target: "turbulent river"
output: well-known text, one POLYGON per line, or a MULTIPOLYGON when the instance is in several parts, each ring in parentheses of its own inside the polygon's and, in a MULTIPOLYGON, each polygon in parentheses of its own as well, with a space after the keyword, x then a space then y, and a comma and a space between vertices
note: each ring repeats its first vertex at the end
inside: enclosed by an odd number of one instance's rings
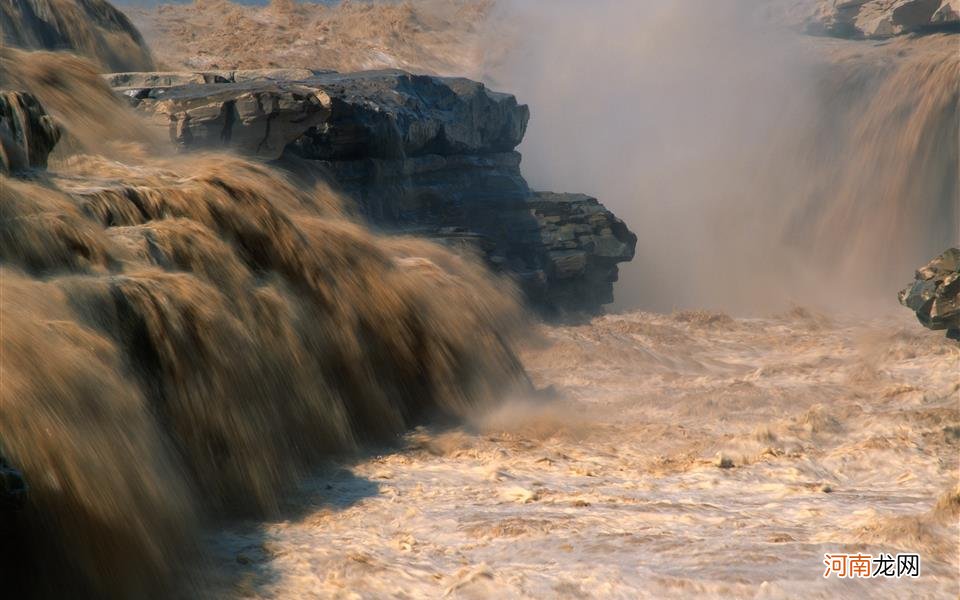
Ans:
POLYGON ((960 345, 920 326, 895 300, 911 269, 958 240, 957 52, 952 32, 880 43, 804 39, 796 45, 744 44, 737 18, 717 23, 696 6, 636 31, 641 2, 596 22, 573 44, 585 4, 562 3, 535 46, 492 43, 480 17, 495 3, 422 15, 413 3, 345 3, 341 11, 281 1, 263 10, 204 1, 139 13, 162 62, 174 68, 274 65, 349 68, 400 66, 514 83, 536 112, 524 166, 546 185, 596 192, 641 234, 636 267, 625 271, 616 306, 664 309, 662 313, 622 311, 566 325, 530 322, 512 286, 471 259, 422 240, 384 235, 356 219, 349 202, 321 181, 301 181, 273 166, 226 154, 174 155, 104 83, 95 65, 65 54, 0 49, 4 86, 32 92, 64 130, 47 170, 1 178, 0 222, 0 454, 29 484, 27 504, 0 522, 0 594, 21 588, 38 597, 413 598, 957 597, 960 524, 960 345), (919 554, 920 578, 825 578, 825 553, 919 554), (709 305, 760 318, 670 308, 709 305), (797 46, 814 57, 791 71, 797 46), (794 302, 833 309, 774 309, 794 302), (623 68, 597 69, 619 55, 623 68), (624 127, 623 114, 644 127, 624 127))
POLYGON ((290 501, 283 521, 223 529, 213 536, 219 566, 229 593, 257 597, 713 597, 949 597, 957 595, 958 441, 960 437, 960 349, 941 335, 919 329, 909 316, 869 320, 822 316, 798 308, 790 313, 759 319, 735 319, 711 312, 631 313, 606 316, 580 326, 544 327, 522 356, 543 395, 509 400, 499 409, 454 428, 420 429, 406 436, 406 448, 330 466, 290 501), (917 580, 823 579, 825 552, 915 552, 921 555, 923 575, 917 580))

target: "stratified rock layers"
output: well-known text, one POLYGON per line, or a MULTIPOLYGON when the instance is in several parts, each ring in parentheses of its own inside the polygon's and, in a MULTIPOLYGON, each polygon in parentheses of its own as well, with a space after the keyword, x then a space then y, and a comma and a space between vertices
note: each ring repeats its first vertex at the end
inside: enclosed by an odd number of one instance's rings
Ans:
POLYGON ((194 73, 123 73, 106 76, 111 85, 166 133, 179 149, 225 148, 280 163, 294 171, 324 171, 350 196, 366 219, 386 229, 431 237, 450 245, 470 247, 480 252, 494 269, 513 274, 534 305, 545 313, 594 312, 613 300, 613 284, 617 279, 617 264, 633 258, 636 238, 623 223, 595 199, 584 195, 531 192, 520 171, 520 154, 515 151, 525 133, 530 111, 511 95, 492 92, 482 84, 465 79, 419 76, 396 70, 349 73, 282 69, 250 71, 217 71, 194 73))
POLYGON ((948 337, 960 340, 960 249, 950 248, 923 267, 917 270, 914 282, 899 293, 900 303, 913 310, 923 325, 934 330, 947 330, 948 337))

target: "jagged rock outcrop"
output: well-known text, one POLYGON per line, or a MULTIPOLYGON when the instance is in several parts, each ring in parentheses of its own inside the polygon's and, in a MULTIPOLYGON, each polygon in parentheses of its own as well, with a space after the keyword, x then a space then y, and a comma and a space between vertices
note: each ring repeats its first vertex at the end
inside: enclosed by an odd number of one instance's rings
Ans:
POLYGON ((484 85, 467 79, 419 76, 395 70, 348 73, 294 69, 176 73, 119 73, 105 76, 108 82, 168 135, 180 149, 225 148, 279 162, 294 172, 321 171, 356 202, 358 211, 381 228, 427 236, 457 247, 467 246, 479 250, 493 268, 513 274, 530 299, 546 313, 591 312, 612 301, 612 284, 617 280, 617 264, 632 259, 637 238, 594 198, 580 195, 531 192, 520 171, 521 155, 514 150, 523 139, 530 111, 511 95, 489 91, 484 85))
POLYGON ((808 20, 808 30, 815 33, 858 38, 882 38, 900 34, 939 28, 960 26, 960 0, 821 0, 815 14, 808 20))
POLYGON ((900 302, 915 312, 921 323, 928 328, 936 330, 947 330, 947 336, 960 341, 960 248, 950 248, 923 267, 917 270, 914 282, 899 293, 900 302))
MULTIPOLYGON (((618 263, 632 260, 638 238, 616 217, 594 198, 581 194, 561 194, 537 191, 527 199, 521 211, 529 210, 538 228, 530 236, 511 241, 519 251, 512 254, 524 260, 537 285, 526 284, 527 293, 541 304, 559 307, 566 310, 591 311, 602 305, 613 302, 613 284, 618 278, 618 263)), ((522 222, 522 215, 517 215, 514 222, 522 222)))
POLYGON ((108 71, 149 70, 155 68, 149 49, 138 31, 123 13, 104 0, 0 0, 0 29, 4 45, 37 50, 66 50, 91 59, 108 71))
POLYGON ((0 90, 0 173, 9 174, 33 168, 46 168, 47 159, 60 137, 61 132, 54 120, 47 114, 35 97, 26 92, 0 90))

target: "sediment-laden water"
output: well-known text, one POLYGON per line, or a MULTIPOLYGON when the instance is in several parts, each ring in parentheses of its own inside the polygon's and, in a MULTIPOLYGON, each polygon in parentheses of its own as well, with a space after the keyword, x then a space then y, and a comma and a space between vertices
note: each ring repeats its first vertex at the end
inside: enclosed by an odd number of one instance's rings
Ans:
POLYGON ((224 155, 162 156, 139 132, 135 119, 86 63, 78 59, 4 49, 0 57, 7 79, 31 91, 65 127, 65 145, 48 170, 0 180, 3 192, 0 267, 2 291, 2 402, 0 406, 0 455, 21 471, 29 487, 27 507, 3 514, 2 559, 6 589, 48 596, 166 597, 182 588, 196 589, 194 565, 205 553, 199 536, 207 519, 275 513, 282 495, 319 459, 352 451, 366 442, 389 440, 422 419, 460 416, 515 386, 529 385, 510 343, 521 322, 510 283, 497 281, 469 259, 416 239, 378 237, 343 215, 340 200, 327 189, 308 189, 267 166, 224 155))
MULTIPOLYGON (((22 471, 30 487, 26 509, 3 514, 0 548, 3 589, 51 597, 691 597, 953 597, 957 595, 960 427, 960 349, 903 315, 864 310, 890 304, 912 268, 957 239, 957 59, 952 36, 941 34, 864 46, 820 41, 803 73, 814 86, 786 105, 753 95, 763 111, 719 83, 715 90, 738 110, 695 113, 666 93, 652 134, 601 147, 580 139, 584 158, 545 151, 574 147, 546 134, 526 147, 537 176, 587 173, 600 189, 589 189, 640 226, 642 263, 620 288, 623 305, 734 305, 763 318, 736 318, 713 312, 623 312, 579 324, 532 326, 523 319, 510 283, 493 277, 473 261, 417 239, 381 237, 353 219, 343 200, 322 184, 300 182, 269 166, 222 154, 170 155, 81 58, 2 50, 3 84, 31 91, 66 130, 47 171, 3 179, 0 221, 0 456, 22 471), (901 581, 823 579, 823 554, 835 552, 918 552, 923 576, 901 581), (712 122, 715 144, 659 164, 659 146, 630 145, 651 140, 689 150, 712 122), (837 315, 801 310, 769 315, 789 297, 839 308, 837 315), (779 117, 798 118, 766 135, 768 121, 750 122, 754 138, 740 137, 743 114, 779 117)), ((501 29, 481 21, 489 7, 448 6, 429 21, 408 4, 391 5, 381 45, 362 42, 376 7, 348 5, 333 21, 349 32, 330 56, 353 67, 400 66, 438 71, 462 67, 511 82, 503 53, 476 54, 501 29)), ((309 36, 329 34, 327 9, 278 4, 270 9, 231 8, 225 27, 249 36, 268 25, 300 42, 288 23, 314 10, 309 36)), ((196 23, 217 19, 218 4, 158 9, 156 31, 215 44, 218 56, 241 52, 234 34, 195 36, 196 23)), ((571 132, 563 84, 585 88, 575 76, 541 82, 520 71, 529 101, 557 101, 539 131, 571 132)), ((641 91, 616 72, 623 87, 592 87, 591 115, 617 124, 615 109, 641 91)), ((673 55, 676 31, 666 27, 636 58, 673 55)), ((699 79, 701 64, 680 62, 691 70, 653 70, 663 84, 699 79)), ((324 40, 290 55, 316 68, 324 40)), ((260 46, 251 43, 236 64, 263 67, 260 46)), ((763 43, 730 49, 732 56, 762 55, 763 43)), ((214 67, 174 53, 175 65, 214 67)), ((700 88, 679 87, 701 104, 700 88)))
POLYGON ((908 316, 870 320, 833 318, 798 310, 771 318, 737 319, 709 312, 612 314, 581 326, 542 328, 540 343, 524 350, 524 361, 537 384, 554 386, 554 397, 521 397, 458 428, 417 430, 406 437, 407 449, 331 467, 291 500, 288 516, 279 522, 224 529, 215 535, 218 560, 233 593, 249 597, 451 597, 677 598, 700 597, 774 598, 951 597, 957 595, 960 429, 960 348, 936 333, 918 329, 908 316), (919 579, 823 579, 825 552, 920 553, 923 573, 919 579))

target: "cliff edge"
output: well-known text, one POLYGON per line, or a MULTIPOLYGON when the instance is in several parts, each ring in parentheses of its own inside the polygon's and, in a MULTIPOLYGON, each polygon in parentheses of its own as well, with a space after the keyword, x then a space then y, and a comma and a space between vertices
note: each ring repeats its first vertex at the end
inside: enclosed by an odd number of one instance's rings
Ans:
POLYGON ((513 96, 488 90, 483 84, 466 79, 414 75, 397 69, 346 73, 301 69, 263 69, 226 71, 118 73, 104 76, 110 85, 148 118, 180 150, 225 149, 275 162, 294 172, 322 173, 351 198, 366 219, 382 229, 432 238, 448 245, 477 251, 494 270, 512 275, 535 307, 548 316, 577 312, 595 313, 613 300, 613 284, 618 278, 618 264, 633 259, 637 237, 594 197, 531 191, 520 170, 521 156, 516 150, 526 130, 530 110, 513 96))

